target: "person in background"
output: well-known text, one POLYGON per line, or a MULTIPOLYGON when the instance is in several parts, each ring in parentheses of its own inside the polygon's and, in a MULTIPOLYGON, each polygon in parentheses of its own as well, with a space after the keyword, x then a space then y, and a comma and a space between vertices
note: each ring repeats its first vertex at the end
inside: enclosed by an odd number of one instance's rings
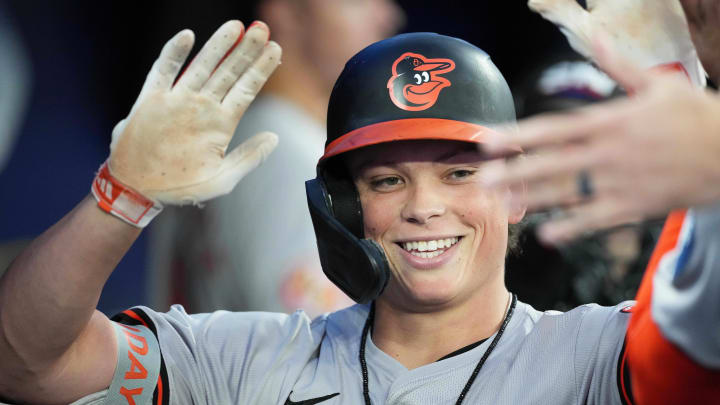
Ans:
POLYGON ((230 148, 246 140, 248 135, 267 130, 277 133, 282 141, 260 170, 254 171, 226 198, 212 201, 202 210, 176 208, 163 215, 152 229, 150 286, 152 306, 165 309, 172 303, 182 302, 191 312, 202 312, 220 309, 290 312, 302 307, 312 316, 346 306, 352 302, 323 275, 318 256, 315 236, 307 207, 304 180, 314 177, 316 164, 323 152, 327 103, 334 82, 346 61, 359 50, 398 31, 404 24, 404 14, 393 0, 260 0, 255 3, 255 16, 272 27, 273 38, 283 47, 283 62, 242 118, 230 148))

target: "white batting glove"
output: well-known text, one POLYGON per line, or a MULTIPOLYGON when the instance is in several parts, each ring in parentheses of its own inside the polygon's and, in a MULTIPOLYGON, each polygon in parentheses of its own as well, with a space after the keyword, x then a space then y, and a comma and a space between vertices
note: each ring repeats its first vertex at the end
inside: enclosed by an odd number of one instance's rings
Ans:
POLYGON ((583 8, 574 0, 528 0, 528 6, 534 11, 540 13, 542 17, 556 24, 567 38, 572 48, 587 58, 594 61, 593 43, 599 36, 612 43, 607 45, 640 68, 666 68, 684 71, 695 86, 702 87, 706 84, 704 72, 691 39, 683 11, 678 0, 586 0, 587 10, 583 8))
POLYGON ((163 204, 177 205, 196 204, 230 192, 242 177, 259 165, 277 145, 277 136, 271 133, 260 133, 226 154, 227 148, 241 116, 280 61, 281 50, 278 44, 269 40, 269 28, 263 23, 252 24, 245 33, 240 21, 228 21, 215 32, 175 84, 176 78, 194 43, 193 31, 184 30, 174 36, 164 47, 149 73, 138 98, 127 117, 113 129, 110 157, 100 170, 93 184, 92 191, 101 208, 134 225, 144 227, 162 208, 163 204))

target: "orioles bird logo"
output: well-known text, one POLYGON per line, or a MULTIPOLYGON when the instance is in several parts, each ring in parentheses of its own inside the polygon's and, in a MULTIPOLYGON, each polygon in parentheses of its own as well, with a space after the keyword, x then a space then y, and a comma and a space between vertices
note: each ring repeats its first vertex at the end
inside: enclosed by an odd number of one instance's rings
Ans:
POLYGON ((420 111, 428 109, 435 104, 442 89, 451 85, 450 81, 440 75, 453 71, 456 63, 449 59, 430 59, 417 53, 406 52, 394 61, 392 68, 392 75, 387 84, 391 99, 396 106, 406 111, 420 111))

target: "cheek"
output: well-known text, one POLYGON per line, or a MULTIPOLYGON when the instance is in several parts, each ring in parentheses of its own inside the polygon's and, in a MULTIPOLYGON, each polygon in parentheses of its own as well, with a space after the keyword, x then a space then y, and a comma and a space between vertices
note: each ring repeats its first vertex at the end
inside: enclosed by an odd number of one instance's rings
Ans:
POLYGON ((476 192, 454 199, 459 203, 455 205, 455 210, 461 222, 473 228, 483 228, 487 231, 501 229, 507 224, 508 212, 506 205, 502 201, 502 196, 494 194, 490 195, 483 192, 476 192))
POLYGON ((385 227, 385 225, 388 221, 383 214, 383 211, 376 206, 368 206, 367 204, 363 204, 363 217, 365 237, 368 238, 373 238, 381 234, 385 227))
POLYGON ((379 198, 367 199, 361 197, 361 201, 363 213, 363 218, 365 237, 377 239, 389 228, 393 221, 393 203, 379 198))

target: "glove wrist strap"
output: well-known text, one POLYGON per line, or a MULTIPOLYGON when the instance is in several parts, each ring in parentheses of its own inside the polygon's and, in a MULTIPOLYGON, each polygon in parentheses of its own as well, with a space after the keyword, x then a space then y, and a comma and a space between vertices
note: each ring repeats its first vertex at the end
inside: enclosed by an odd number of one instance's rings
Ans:
POLYGON ((143 228, 149 224, 151 220, 161 212, 163 208, 162 204, 154 201, 144 196, 127 186, 121 183, 115 178, 110 173, 107 160, 100 168, 92 184, 91 191, 99 206, 102 210, 109 213, 134 226, 143 228))
POLYGON ((688 80, 692 82, 692 80, 688 72, 684 66, 681 62, 673 62, 669 63, 659 64, 651 68, 651 71, 665 73, 679 73, 684 75, 688 80))

